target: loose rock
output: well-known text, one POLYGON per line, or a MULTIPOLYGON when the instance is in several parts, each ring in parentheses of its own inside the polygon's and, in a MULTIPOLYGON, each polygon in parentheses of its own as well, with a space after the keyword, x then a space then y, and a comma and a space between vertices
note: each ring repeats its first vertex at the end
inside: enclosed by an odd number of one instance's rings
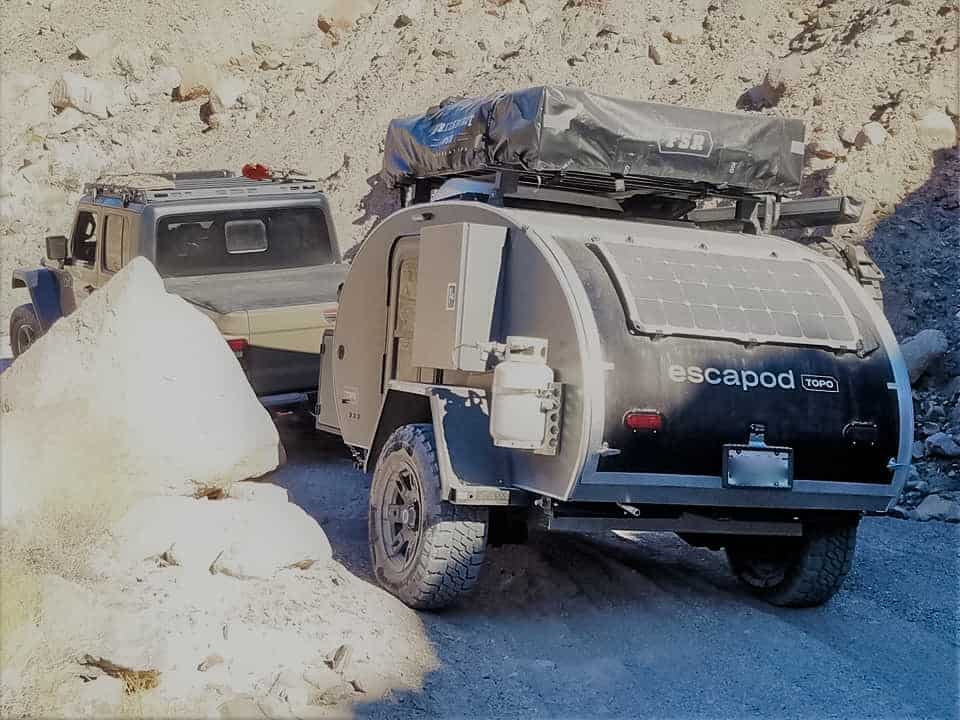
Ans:
POLYGON ((932 149, 953 147, 956 143, 957 133, 953 120, 944 112, 937 110, 930 110, 923 115, 917 124, 918 134, 927 146, 932 149))
POLYGON ((948 350, 948 342, 946 336, 942 331, 934 329, 927 329, 901 342, 901 348, 908 370, 911 383, 915 383, 933 363, 941 359, 948 350))
POLYGON ((104 119, 108 118, 108 104, 109 98, 106 86, 100 82, 74 73, 66 72, 53 84, 50 93, 50 101, 53 106, 60 109, 71 107, 81 112, 104 119))
POLYGON ((209 95, 210 90, 217 82, 218 74, 215 68, 202 62, 190 62, 179 68, 180 82, 175 94, 177 100, 186 101, 209 95))
POLYGON ((869 122, 864 125, 856 136, 855 145, 859 150, 867 146, 878 146, 883 144, 887 138, 888 134, 884 127, 879 122, 869 122))
POLYGON ((410 17, 404 14, 399 14, 394 22, 394 27, 400 29, 412 25, 413 21, 410 17))
POLYGON ((939 432, 927 438, 925 442, 927 451, 930 455, 948 458, 955 458, 960 457, 960 444, 949 434, 945 432, 939 432))
POLYGON ((929 495, 922 501, 916 509, 916 519, 923 521, 936 520, 950 522, 960 522, 960 505, 955 501, 950 500, 940 495, 929 495))
POLYGON ((77 42, 75 52, 70 56, 74 59, 96 59, 103 56, 113 49, 116 43, 112 37, 108 32, 104 31, 88 35, 77 42))

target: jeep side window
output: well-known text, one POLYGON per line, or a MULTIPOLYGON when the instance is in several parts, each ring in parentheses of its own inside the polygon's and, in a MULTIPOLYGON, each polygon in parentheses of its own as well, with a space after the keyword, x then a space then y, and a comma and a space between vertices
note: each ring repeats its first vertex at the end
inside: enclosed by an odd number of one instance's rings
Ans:
POLYGON ((79 211, 72 243, 72 256, 76 261, 91 264, 95 263, 96 253, 97 218, 94 213, 87 211, 79 211))
POLYGON ((103 269, 109 272, 115 272, 121 269, 123 262, 123 240, 125 219, 119 215, 106 215, 104 219, 105 225, 104 234, 103 263, 103 269))

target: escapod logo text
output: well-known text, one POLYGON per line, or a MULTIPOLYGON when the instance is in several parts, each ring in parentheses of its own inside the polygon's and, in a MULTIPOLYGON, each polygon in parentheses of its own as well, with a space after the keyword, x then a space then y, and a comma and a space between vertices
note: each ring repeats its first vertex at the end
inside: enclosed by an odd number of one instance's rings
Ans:
MULTIPOLYGON (((682 383, 720 385, 739 388, 744 391, 750 391, 754 389, 771 389, 798 390, 795 373, 791 370, 781 372, 728 369, 709 367, 671 365, 667 372, 672 381, 682 383)), ((800 374, 800 388, 806 391, 839 393, 839 381, 835 377, 823 375, 814 375, 800 374)))

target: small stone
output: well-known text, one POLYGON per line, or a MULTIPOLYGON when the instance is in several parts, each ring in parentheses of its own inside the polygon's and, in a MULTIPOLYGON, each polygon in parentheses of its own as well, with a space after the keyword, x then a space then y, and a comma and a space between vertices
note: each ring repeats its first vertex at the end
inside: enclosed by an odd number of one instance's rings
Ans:
POLYGON ((855 139, 855 145, 859 150, 867 146, 878 146, 883 144, 887 138, 888 134, 884 127, 879 122, 869 122, 862 126, 855 139))
POLYGON ((320 30, 325 33, 330 33, 335 30, 333 20, 323 15, 319 15, 317 21, 317 25, 320 30))
POLYGON ((703 30, 702 23, 692 20, 688 20, 668 29, 663 32, 663 37, 673 44, 682 44, 691 42, 701 35, 703 30))
POLYGON ((930 421, 925 421, 920 424, 919 429, 919 434, 924 437, 928 437, 936 434, 941 431, 941 427, 939 423, 930 421))
POLYGON ((264 70, 274 70, 278 69, 284 65, 284 60, 277 52, 273 51, 264 56, 260 64, 260 68, 264 70))
POLYGON ((407 27, 413 24, 413 20, 408 16, 404 14, 399 14, 394 22, 394 27, 399 29, 402 28, 407 27))
POLYGON ((219 75, 213 66, 198 62, 184 64, 179 70, 180 83, 175 92, 176 100, 187 101, 201 97, 208 96, 211 88, 217 81, 219 75))
POLYGON ((847 149, 837 137, 829 136, 823 140, 811 142, 810 149, 813 155, 822 159, 832 159, 847 156, 847 149))
POLYGON ((926 455, 926 448, 924 442, 918 440, 914 441, 912 449, 912 460, 919 460, 923 459, 926 455))
POLYGON ((956 143, 957 133, 953 120, 947 113, 939 110, 928 110, 917 123, 917 130, 920 137, 927 146, 932 149, 953 147, 956 143))
POLYGON ((222 113, 235 107, 243 93, 244 89, 244 82, 238 78, 232 77, 226 77, 219 80, 210 91, 210 103, 214 113, 222 113))
POLYGON ((855 145, 859 129, 853 126, 845 126, 840 129, 838 134, 841 141, 846 145, 851 146, 855 145))
POLYGON ((70 56, 75 59, 96 59, 104 55, 113 49, 115 42, 109 33, 105 31, 96 33, 86 36, 77 42, 75 52, 70 56))
POLYGON ((216 666, 221 665, 225 662, 223 657, 218 654, 209 654, 197 667, 198 672, 205 672, 216 666))
POLYGON ((663 54, 659 48, 655 45, 652 44, 648 46, 648 56, 652 61, 655 65, 660 66, 664 64, 663 54))
POLYGON ((509 47, 499 54, 499 59, 504 61, 515 57, 519 56, 521 51, 521 47, 509 47))
POLYGON ((596 34, 597 37, 601 37, 609 35, 619 35, 619 29, 614 25, 610 23, 604 23, 601 27, 596 34))
POLYGON ((952 436, 945 432, 939 432, 932 435, 926 439, 926 447, 929 455, 948 458, 955 458, 960 457, 960 444, 952 436))
POLYGON ((333 654, 332 658, 329 663, 331 668, 336 672, 342 675, 348 667, 353 655, 353 647, 349 644, 344 644, 339 646, 333 654))
POLYGON ((365 694, 367 691, 366 687, 361 680, 357 679, 350 680, 350 684, 355 692, 365 694))

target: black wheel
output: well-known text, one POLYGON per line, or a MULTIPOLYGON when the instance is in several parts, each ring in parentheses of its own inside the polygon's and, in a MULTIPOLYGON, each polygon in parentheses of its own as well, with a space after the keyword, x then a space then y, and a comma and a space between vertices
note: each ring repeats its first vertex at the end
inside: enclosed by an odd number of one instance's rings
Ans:
POLYGON ((765 537, 741 537, 727 544, 726 552, 731 568, 738 578, 756 594, 774 605, 788 607, 811 607, 824 604, 837 592, 851 567, 855 551, 858 518, 826 524, 817 524, 806 527, 801 538, 765 537))
POLYGON ((374 572, 382 586, 415 609, 438 609, 452 604, 475 586, 482 566, 487 540, 488 512, 486 508, 457 506, 443 500, 432 426, 426 424, 400 426, 387 440, 376 463, 370 494, 369 517, 369 541, 374 572))
POLYGON ((10 320, 10 341, 13 357, 16 358, 23 354, 42 334, 42 330, 38 318, 32 305, 26 304, 16 307, 12 312, 10 320))

